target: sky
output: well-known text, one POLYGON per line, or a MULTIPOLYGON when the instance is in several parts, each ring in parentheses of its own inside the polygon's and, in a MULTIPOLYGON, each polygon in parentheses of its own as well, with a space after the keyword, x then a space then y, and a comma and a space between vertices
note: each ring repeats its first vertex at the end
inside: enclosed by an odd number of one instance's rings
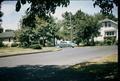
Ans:
MULTIPOLYGON (((27 4, 22 6, 20 11, 18 12, 15 11, 15 9, 16 1, 4 1, 2 4, 2 9, 1 9, 4 14, 2 18, 3 22, 2 23, 2 27, 5 29, 3 30, 8 29, 16 30, 21 27, 18 25, 20 24, 19 22, 23 15, 25 15, 25 12, 26 10, 29 6, 29 4, 27 4)), ((100 8, 96 6, 94 9, 93 5, 93 1, 91 0, 79 0, 81 1, 75 0, 76 1, 71 0, 70 3, 70 5, 66 7, 57 7, 55 13, 56 14, 52 14, 54 17, 60 20, 61 20, 63 19, 61 15, 67 11, 69 12, 73 12, 71 13, 74 14, 79 10, 80 10, 90 15, 94 15, 96 13, 100 12, 100 8)), ((117 17, 118 17, 118 9, 116 6, 113 10, 113 14, 117 17)))

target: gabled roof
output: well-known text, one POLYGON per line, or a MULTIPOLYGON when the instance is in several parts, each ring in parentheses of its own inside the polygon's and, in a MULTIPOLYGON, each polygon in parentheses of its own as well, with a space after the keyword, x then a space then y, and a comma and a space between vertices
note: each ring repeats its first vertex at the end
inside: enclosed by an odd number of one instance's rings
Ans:
POLYGON ((115 24, 119 24, 118 23, 114 21, 107 18, 98 22, 100 23, 104 22, 109 21, 115 24))
POLYGON ((0 33, 0 38, 14 38, 15 37, 15 33, 12 31, 10 32, 6 32, 0 33))

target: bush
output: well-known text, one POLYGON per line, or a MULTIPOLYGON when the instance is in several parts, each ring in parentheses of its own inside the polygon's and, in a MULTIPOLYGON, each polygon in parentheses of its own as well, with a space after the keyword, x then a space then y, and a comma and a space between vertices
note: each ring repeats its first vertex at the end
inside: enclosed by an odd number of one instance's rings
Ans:
POLYGON ((23 42, 19 44, 19 47, 28 48, 29 48, 29 44, 27 42, 23 42))
POLYGON ((100 46, 104 45, 104 42, 100 41, 96 41, 95 44, 95 45, 100 46))
POLYGON ((2 41, 0 39, 0 47, 3 47, 4 45, 2 41))
POLYGON ((52 44, 54 43, 49 42, 48 42, 46 46, 51 47, 55 46, 52 44))
POLYGON ((34 44, 29 46, 31 47, 29 48, 38 49, 42 49, 42 47, 38 44, 34 44))
POLYGON ((115 39, 117 38, 114 37, 106 37, 104 41, 104 44, 107 45, 114 45, 116 41, 115 39))
POLYGON ((104 43, 106 45, 112 45, 112 41, 110 40, 105 40, 104 43))
POLYGON ((17 47, 19 45, 17 43, 13 43, 12 42, 11 47, 17 47))
POLYGON ((8 44, 4 44, 4 47, 8 47, 10 45, 8 44))

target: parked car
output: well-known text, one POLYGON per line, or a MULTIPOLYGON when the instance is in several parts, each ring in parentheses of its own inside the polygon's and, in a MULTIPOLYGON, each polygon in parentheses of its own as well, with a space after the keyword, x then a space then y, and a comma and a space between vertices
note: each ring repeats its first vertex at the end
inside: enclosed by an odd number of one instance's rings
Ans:
POLYGON ((55 46, 61 48, 70 47, 75 48, 73 47, 78 46, 74 43, 66 41, 63 41, 61 42, 55 46))

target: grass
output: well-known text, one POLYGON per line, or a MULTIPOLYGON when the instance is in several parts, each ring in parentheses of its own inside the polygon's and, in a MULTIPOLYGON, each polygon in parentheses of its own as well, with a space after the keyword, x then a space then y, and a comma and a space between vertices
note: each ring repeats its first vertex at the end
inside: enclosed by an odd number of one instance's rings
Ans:
POLYGON ((11 47, 3 47, 5 48, 0 48, 0 57, 9 56, 17 55, 24 54, 32 53, 39 52, 51 51, 55 51, 60 50, 60 49, 53 47, 43 47, 43 49, 35 49, 25 48, 11 47))
POLYGON ((64 66, 50 65, 44 65, 46 66, 38 65, 33 65, 35 66, 29 65, 24 65, 13 67, 1 67, 0 70, 0 81, 119 81, 118 73, 117 56, 116 54, 108 56, 107 56, 103 58, 99 58, 99 60, 97 59, 87 62, 74 65, 67 68, 60 68, 64 66), (82 67, 78 67, 78 65, 80 66, 82 67), (98 62, 101 61, 100 63, 98 62))
POLYGON ((88 62, 96 62, 98 64, 99 63, 112 62, 118 62, 118 54, 114 54, 100 58, 96 59, 94 59, 88 62))
POLYGON ((80 68, 81 66, 85 66, 93 64, 104 64, 109 62, 113 62, 117 63, 118 61, 118 54, 114 54, 110 55, 103 57, 98 58, 89 60, 89 61, 78 64, 77 64, 71 67, 76 68, 80 68))

